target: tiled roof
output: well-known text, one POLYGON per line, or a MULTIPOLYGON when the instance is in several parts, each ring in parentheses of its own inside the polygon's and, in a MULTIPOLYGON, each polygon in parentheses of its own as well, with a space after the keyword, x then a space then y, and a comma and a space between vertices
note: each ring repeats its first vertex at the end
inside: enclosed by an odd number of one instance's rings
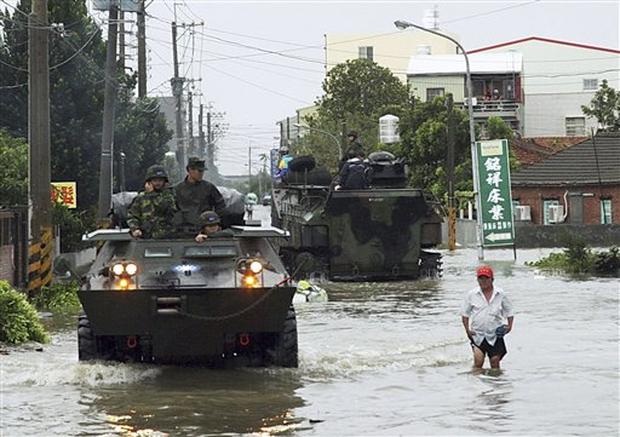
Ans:
POLYGON ((620 135, 599 135, 595 138, 596 154, 592 139, 581 142, 556 153, 544 160, 522 168, 511 175, 512 186, 560 186, 590 184, 599 184, 599 177, 602 184, 620 183, 620 135))
POLYGON ((550 156, 569 147, 588 139, 588 137, 532 137, 528 138, 515 138, 511 143, 511 154, 515 156, 522 165, 531 165, 544 160, 550 156))

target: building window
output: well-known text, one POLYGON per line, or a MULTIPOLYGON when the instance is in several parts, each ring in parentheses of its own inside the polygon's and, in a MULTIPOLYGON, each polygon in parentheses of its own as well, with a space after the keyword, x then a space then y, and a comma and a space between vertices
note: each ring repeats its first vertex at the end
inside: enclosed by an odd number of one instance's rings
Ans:
POLYGON ((612 218, 612 203, 611 199, 601 199, 600 204, 600 210, 601 223, 604 224, 611 224, 613 223, 612 218))
POLYGON ((566 131, 566 136, 585 136, 585 117, 566 117, 565 121, 566 131))
POLYGON ((427 91, 427 101, 432 101, 435 97, 444 96, 444 92, 445 92, 444 88, 427 88, 426 93, 427 91))
POLYGON ((358 52, 359 56, 357 56, 361 59, 367 59, 371 61, 373 60, 373 47, 371 46, 363 46, 358 48, 358 52))
POLYGON ((548 225, 553 223, 557 222, 549 219, 552 219, 550 211, 551 209, 555 209, 559 207, 559 200, 549 200, 549 199, 543 201, 543 223, 544 225, 548 225))
POLYGON ((598 86, 598 79, 583 79, 583 90, 586 91, 597 90, 598 86))

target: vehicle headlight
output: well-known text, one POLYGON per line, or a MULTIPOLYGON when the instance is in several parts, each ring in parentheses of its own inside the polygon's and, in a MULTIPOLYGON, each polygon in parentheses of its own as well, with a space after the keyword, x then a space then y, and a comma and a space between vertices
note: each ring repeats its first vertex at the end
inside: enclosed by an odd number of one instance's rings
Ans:
POLYGON ((255 273, 253 274, 257 274, 259 273, 263 270, 263 266, 261 262, 255 260, 251 262, 249 266, 251 272, 255 273))
POLYGON ((258 279, 253 275, 251 274, 246 274, 248 275, 244 275, 242 280, 244 286, 250 288, 257 287, 259 283, 258 279))
POLYGON ((112 271, 116 276, 120 276, 121 275, 125 272, 125 268, 124 264, 120 263, 119 263, 112 265, 112 271))
POLYGON ((132 276, 136 274, 138 270, 138 268, 136 264, 134 263, 129 263, 124 266, 125 273, 126 271, 127 275, 132 276))

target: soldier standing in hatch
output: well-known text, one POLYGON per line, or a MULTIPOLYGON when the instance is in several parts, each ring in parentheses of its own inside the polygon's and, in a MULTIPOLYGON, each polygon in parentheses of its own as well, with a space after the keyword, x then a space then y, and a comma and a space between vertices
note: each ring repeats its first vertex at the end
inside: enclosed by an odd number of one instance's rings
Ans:
POLYGON ((159 165, 154 165, 149 167, 146 173, 145 180, 144 192, 139 193, 132 203, 129 209, 127 222, 129 226, 131 235, 135 238, 171 238, 173 227, 173 219, 174 215, 177 210, 173 193, 171 189, 167 187, 168 179, 167 175, 163 166, 159 165))
POLYGON ((187 226, 192 226, 195 230, 200 224, 200 215, 204 212, 210 210, 214 211, 221 217, 225 209, 225 202, 221 194, 215 185, 203 179, 205 168, 205 161, 195 157, 190 157, 186 168, 187 174, 184 180, 175 186, 175 194, 178 207, 182 214, 182 225, 187 226))
POLYGON ((346 162, 350 159, 358 157, 364 160, 365 156, 364 148, 359 139, 358 133, 355 131, 350 131, 347 135, 347 139, 348 143, 347 145, 347 149, 339 164, 339 172, 346 162))

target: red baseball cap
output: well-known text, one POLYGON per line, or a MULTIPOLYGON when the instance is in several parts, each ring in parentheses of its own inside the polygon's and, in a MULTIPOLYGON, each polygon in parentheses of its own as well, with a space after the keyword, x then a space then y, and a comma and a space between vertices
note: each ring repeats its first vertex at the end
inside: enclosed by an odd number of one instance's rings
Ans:
POLYGON ((476 276, 478 277, 485 276, 492 279, 494 278, 494 274, 493 270, 490 266, 486 265, 482 265, 477 268, 476 272, 476 276))

